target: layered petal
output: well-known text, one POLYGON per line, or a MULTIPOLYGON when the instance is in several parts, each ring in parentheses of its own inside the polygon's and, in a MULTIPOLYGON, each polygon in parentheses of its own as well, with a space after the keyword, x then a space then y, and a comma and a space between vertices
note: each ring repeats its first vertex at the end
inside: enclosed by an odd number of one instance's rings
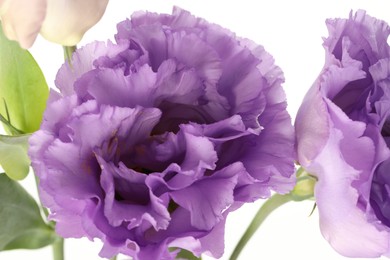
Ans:
POLYGON ((100 256, 109 258, 119 253, 128 255, 135 259, 174 259, 182 248, 200 256, 203 252, 219 258, 223 253, 224 224, 229 213, 239 208, 243 203, 270 196, 271 191, 286 193, 294 186, 293 167, 293 129, 286 108, 285 96, 282 88, 283 76, 271 57, 261 46, 238 39, 229 31, 192 15, 176 7, 171 16, 138 12, 132 18, 119 24, 115 43, 92 43, 76 51, 72 58, 71 67, 67 62, 59 70, 56 81, 60 93, 52 91, 42 128, 30 139, 30 153, 35 171, 40 179, 41 196, 45 204, 52 211, 51 218, 57 222, 57 232, 66 237, 100 238, 104 243, 100 256))

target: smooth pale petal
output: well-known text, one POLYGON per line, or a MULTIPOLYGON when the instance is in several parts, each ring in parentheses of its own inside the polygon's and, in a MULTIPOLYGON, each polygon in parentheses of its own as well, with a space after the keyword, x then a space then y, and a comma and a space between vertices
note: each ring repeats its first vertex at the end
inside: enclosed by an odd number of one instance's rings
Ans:
POLYGON ((345 179, 341 172, 358 173, 355 170, 338 159, 336 163, 334 154, 335 150, 330 150, 329 147, 325 147, 328 152, 323 153, 316 159, 327 163, 328 167, 319 169, 314 165, 306 169, 317 174, 320 179, 316 185, 315 192, 320 218, 320 225, 322 234, 328 241, 336 251, 345 256, 352 257, 378 257, 388 250, 388 245, 389 235, 384 231, 379 231, 375 226, 368 222, 363 211, 356 206, 358 198, 357 191, 351 188, 352 179, 345 179), (325 177, 334 175, 333 179, 325 177))
POLYGON ((369 218, 366 214, 358 205, 359 194, 352 184, 354 180, 358 179, 366 168, 358 169, 347 163, 354 158, 346 158, 347 153, 352 150, 355 151, 365 151, 364 156, 360 157, 361 163, 373 164, 374 155, 374 147, 371 139, 363 136, 364 130, 364 124, 360 122, 356 122, 348 119, 342 111, 330 103, 328 103, 328 108, 332 114, 332 127, 327 142, 321 151, 311 164, 306 167, 306 170, 317 175, 318 181, 315 188, 315 195, 320 216, 320 226, 322 234, 329 242, 336 251, 345 256, 352 257, 378 257, 387 251, 389 246, 388 242, 390 237, 387 231, 378 229, 370 222, 369 218), (348 147, 347 150, 341 148, 348 147))
POLYGON ((3 28, 5 34, 9 39, 18 41, 22 48, 27 48, 31 47, 37 36, 40 30, 42 24, 45 18, 46 11, 47 7, 47 0, 0 0, 0 17, 3 28))
POLYGON ((387 224, 381 220, 376 212, 378 205, 373 205, 373 199, 380 204, 383 202, 381 187, 387 185, 379 178, 375 178, 377 167, 390 157, 390 153, 383 136, 386 132, 382 127, 387 118, 389 105, 384 101, 389 98, 385 94, 388 87, 388 68, 387 61, 390 51, 387 41, 390 29, 386 23, 366 15, 364 11, 359 11, 353 16, 352 11, 349 19, 336 19, 326 21, 330 36, 324 40, 326 55, 325 67, 305 98, 296 118, 297 148, 299 161, 305 170, 319 178, 315 188, 316 203, 319 211, 321 232, 337 252, 348 257, 377 257, 388 254, 390 233, 387 224))
POLYGON ((63 45, 70 46, 75 45, 79 42, 86 31, 98 22, 104 13, 108 2, 108 0, 47 0, 47 13, 41 29, 41 34, 50 41, 63 45))
POLYGON ((305 98, 298 111, 295 122, 296 138, 296 147, 298 155, 298 160, 304 167, 308 165, 312 159, 313 159, 318 155, 325 145, 329 135, 329 124, 326 106, 319 91, 318 87, 316 88, 311 88, 305 97, 305 98))

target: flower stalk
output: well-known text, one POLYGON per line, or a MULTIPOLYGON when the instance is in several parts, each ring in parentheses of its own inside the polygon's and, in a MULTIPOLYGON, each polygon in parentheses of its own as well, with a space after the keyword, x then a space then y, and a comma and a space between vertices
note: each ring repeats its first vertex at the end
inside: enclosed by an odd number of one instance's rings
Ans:
POLYGON ((64 56, 65 61, 68 61, 71 66, 71 59, 74 52, 76 51, 77 47, 75 46, 63 46, 64 56))
POLYGON ((60 237, 58 237, 58 239, 52 244, 53 260, 64 260, 64 239, 60 237))
POLYGON ((236 260, 245 246, 260 226, 269 215, 276 209, 288 202, 293 200, 290 194, 283 195, 275 194, 267 200, 261 207, 250 224, 238 243, 229 259, 232 260, 236 260))
POLYGON ((305 171, 301 166, 296 172, 297 180, 296 184, 294 188, 290 193, 283 195, 279 194, 275 194, 266 201, 260 208, 256 214, 254 218, 241 238, 234 250, 229 260, 236 260, 241 252, 248 242, 268 216, 275 210, 288 202, 293 201, 302 201, 312 199, 314 195, 314 187, 317 179, 305 171))

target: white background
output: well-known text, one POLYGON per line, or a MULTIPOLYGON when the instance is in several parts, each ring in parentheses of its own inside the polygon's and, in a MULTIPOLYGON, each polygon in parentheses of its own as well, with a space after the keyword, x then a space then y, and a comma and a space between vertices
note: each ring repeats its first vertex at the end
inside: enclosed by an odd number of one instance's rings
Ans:
MULTIPOLYGON (((248 1, 244 0, 236 1, 200 0, 185 1, 159 0, 149 1, 111 0, 103 19, 86 34, 80 46, 94 40, 112 39, 116 31, 115 24, 130 16, 133 11, 142 10, 170 13, 173 5, 179 6, 211 22, 219 24, 235 32, 238 36, 249 38, 262 45, 274 56, 276 63, 284 70, 286 81, 284 85, 289 105, 288 109, 294 119, 296 112, 305 93, 317 76, 324 63, 324 52, 322 46, 322 37, 327 36, 325 18, 348 17, 351 10, 364 9, 371 15, 390 22, 390 0, 379 1, 337 0, 316 1, 290 0, 248 1)), ((247 260, 266 259, 298 259, 302 260, 323 259, 348 259, 336 254, 322 237, 319 230, 317 212, 309 217, 313 204, 312 200, 307 202, 291 203, 280 208, 271 215, 246 247, 239 259, 247 260)), ((31 51, 43 70, 49 85, 53 88, 55 75, 63 60, 61 47, 38 38, 31 51)), ((245 206, 229 216, 226 229, 225 254, 221 259, 227 259, 238 240, 262 202, 261 201, 245 206)), ((100 259, 97 255, 101 246, 98 241, 92 242, 85 239, 66 241, 66 260, 96 260, 100 259)), ((51 259, 51 248, 45 248, 40 250, 28 251, 23 250, 0 253, 0 260, 39 259, 51 259)), ((24 183, 34 193, 35 188, 30 176, 24 183)), ((121 259, 129 259, 121 255, 121 259)))

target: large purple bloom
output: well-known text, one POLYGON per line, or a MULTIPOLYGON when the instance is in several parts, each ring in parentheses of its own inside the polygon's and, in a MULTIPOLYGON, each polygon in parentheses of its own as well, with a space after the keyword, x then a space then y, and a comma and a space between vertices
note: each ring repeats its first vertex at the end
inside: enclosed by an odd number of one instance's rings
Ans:
POLYGON ((390 50, 387 40, 390 30, 386 23, 366 15, 364 11, 358 11, 355 15, 351 14, 349 19, 336 19, 327 21, 330 36, 325 40, 326 62, 323 71, 307 94, 298 113, 296 121, 297 146, 299 161, 308 171, 318 177, 318 182, 315 188, 315 194, 320 216, 320 224, 323 235, 338 252, 348 257, 376 257, 384 254, 389 256, 390 230, 390 130, 390 50))
POLYGON ((172 15, 161 15, 150 13, 135 13, 132 18, 119 24, 115 43, 92 43, 73 54, 72 65, 64 64, 58 74, 56 82, 61 93, 52 92, 41 129, 30 138, 30 154, 34 169, 40 180, 41 197, 51 212, 51 218, 57 222, 56 231, 64 237, 78 237, 99 238, 105 243, 100 256, 110 257, 118 253, 126 254, 138 259, 173 259, 178 252, 167 248, 184 248, 198 255, 205 252, 219 258, 223 252, 224 223, 228 213, 245 203, 269 196, 272 190, 281 193, 287 193, 293 186, 294 133, 286 107, 285 96, 281 86, 283 79, 281 70, 275 66, 272 57, 261 47, 247 40, 236 38, 234 34, 220 27, 194 17, 188 12, 175 8, 172 15))

